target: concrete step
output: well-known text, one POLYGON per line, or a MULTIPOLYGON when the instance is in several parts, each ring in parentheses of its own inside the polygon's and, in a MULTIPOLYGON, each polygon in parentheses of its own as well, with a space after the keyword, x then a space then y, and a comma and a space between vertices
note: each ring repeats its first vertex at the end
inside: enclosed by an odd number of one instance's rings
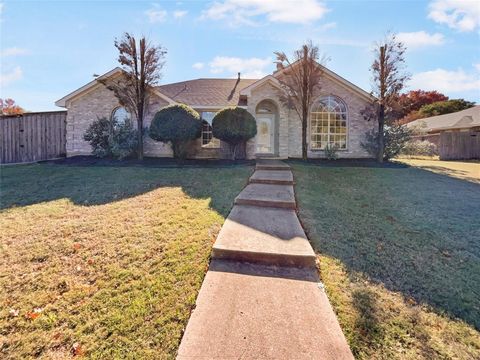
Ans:
POLYGON ((302 228, 294 210, 286 209, 268 208, 252 206, 241 206, 235 205, 230 213, 221 230, 213 247, 212 258, 217 259, 225 259, 283 266, 309 267, 314 268, 316 259, 315 254, 302 228))
POLYGON ((276 170, 256 170, 250 178, 249 182, 252 183, 273 184, 282 185, 293 185, 294 183, 293 179, 293 175, 291 171, 276 170))
POLYGON ((196 307, 193 311, 181 342, 177 356, 178 360, 203 359, 296 359, 353 360, 353 356, 323 289, 319 287, 318 278, 314 270, 260 265, 227 261, 213 260, 207 273, 196 301, 196 307))
POLYGON ((281 160, 269 159, 257 159, 256 164, 256 170, 290 170, 290 166, 282 161, 281 160))
POLYGON ((248 184, 235 199, 235 205, 249 205, 265 207, 270 207, 294 209, 296 208, 293 186, 291 185, 254 184, 248 184))

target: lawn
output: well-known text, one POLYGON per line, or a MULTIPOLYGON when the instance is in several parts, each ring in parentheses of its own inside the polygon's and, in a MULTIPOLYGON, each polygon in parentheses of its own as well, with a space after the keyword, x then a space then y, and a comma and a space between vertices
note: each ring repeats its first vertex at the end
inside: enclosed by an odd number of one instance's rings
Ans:
POLYGON ((457 161, 443 161, 432 159, 419 159, 399 158, 398 161, 412 166, 417 167, 437 173, 446 175, 474 182, 480 183, 480 161, 471 160, 457 161))
POLYGON ((1 167, 0 255, 0 359, 26 359, 30 358, 61 359, 79 355, 89 358, 120 359, 170 359, 174 357, 207 268, 212 244, 236 196, 245 185, 252 170, 251 166, 164 168, 136 166, 79 166, 47 163, 46 164, 1 167))
POLYGON ((358 359, 480 359, 480 185, 448 176, 400 164, 392 164, 381 167, 364 163, 310 164, 291 162, 294 172, 300 218, 319 257, 322 280, 353 352, 358 359))

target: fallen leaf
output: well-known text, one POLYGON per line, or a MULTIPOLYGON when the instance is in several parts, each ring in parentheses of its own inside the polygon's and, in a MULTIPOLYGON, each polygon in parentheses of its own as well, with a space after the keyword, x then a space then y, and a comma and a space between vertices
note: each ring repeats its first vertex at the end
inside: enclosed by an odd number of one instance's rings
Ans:
POLYGON ((40 316, 40 313, 32 312, 27 312, 26 317, 31 320, 34 320, 40 316))
POLYGON ((72 352, 73 356, 80 356, 84 355, 84 352, 81 346, 78 342, 77 342, 73 344, 72 348, 72 352))

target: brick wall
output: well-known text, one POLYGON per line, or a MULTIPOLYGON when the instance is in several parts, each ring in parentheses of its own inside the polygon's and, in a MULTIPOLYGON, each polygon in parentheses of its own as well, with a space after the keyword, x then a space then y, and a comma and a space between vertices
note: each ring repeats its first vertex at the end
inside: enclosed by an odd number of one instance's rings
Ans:
MULTIPOLYGON (((75 99, 68 104, 66 139, 66 146, 67 156, 82 155, 87 155, 91 154, 91 145, 83 139, 83 135, 92 122, 99 117, 105 117, 110 118, 112 112, 119 104, 113 93, 102 85, 98 85, 82 96, 75 99)), ((171 156, 172 154, 170 146, 161 142, 157 142, 146 136, 144 140, 144 153, 148 156, 171 156)), ((150 100, 149 112, 145 116, 144 126, 149 127, 155 113, 162 107, 167 105, 167 102, 155 96, 150 100)))
MULTIPOLYGON (((351 90, 344 87, 333 80, 325 79, 322 85, 322 89, 318 96, 323 96, 334 95, 342 99, 347 104, 347 150, 338 150, 338 156, 344 158, 363 158, 371 156, 360 146, 363 140, 366 132, 375 126, 373 121, 369 122, 364 120, 360 112, 368 104, 367 100, 351 90)), ((286 108, 280 103, 278 95, 279 89, 269 83, 267 83, 254 90, 248 100, 248 111, 254 115, 258 104, 264 99, 268 99, 275 103, 278 109, 279 133, 278 131, 279 144, 278 155, 283 158, 288 157, 301 157, 301 123, 300 119, 295 111, 286 108)), ((249 158, 255 157, 255 140, 251 139, 247 145, 247 153, 249 158)), ((312 158, 324 157, 324 151, 318 150, 308 150, 308 156, 312 158)), ((308 126, 307 144, 309 143, 310 133, 308 126)))

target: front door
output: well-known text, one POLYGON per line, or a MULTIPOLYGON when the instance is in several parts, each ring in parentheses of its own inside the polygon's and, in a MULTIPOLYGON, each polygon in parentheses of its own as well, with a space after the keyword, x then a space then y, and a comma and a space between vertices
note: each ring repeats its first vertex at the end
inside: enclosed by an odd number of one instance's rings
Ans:
POLYGON ((273 154, 274 150, 273 148, 274 144, 274 134, 273 130, 274 126, 274 114, 257 114, 257 143, 257 147, 256 152, 260 154, 273 154))

